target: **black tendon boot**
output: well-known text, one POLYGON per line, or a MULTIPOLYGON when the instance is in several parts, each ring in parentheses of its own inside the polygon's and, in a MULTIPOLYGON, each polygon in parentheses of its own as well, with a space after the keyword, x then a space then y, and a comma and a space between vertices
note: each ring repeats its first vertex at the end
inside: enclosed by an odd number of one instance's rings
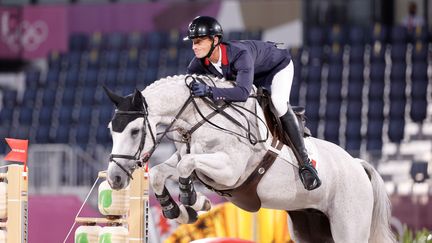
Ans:
POLYGON ((299 172, 300 178, 306 190, 313 190, 319 187, 321 183, 316 170, 313 166, 308 156, 304 143, 303 138, 300 132, 298 121, 289 103, 288 105, 288 109, 285 115, 280 118, 283 127, 285 131, 288 135, 300 157, 301 161, 299 161, 299 172))

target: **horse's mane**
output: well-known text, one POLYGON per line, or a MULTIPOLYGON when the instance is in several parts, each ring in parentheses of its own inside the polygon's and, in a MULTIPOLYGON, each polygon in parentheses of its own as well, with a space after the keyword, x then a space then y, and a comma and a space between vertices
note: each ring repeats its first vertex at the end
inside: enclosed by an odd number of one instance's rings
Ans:
MULTIPOLYGON (((168 76, 157 80, 145 88, 145 90, 152 90, 156 89, 161 85, 172 84, 174 85, 179 84, 184 85, 185 79, 190 76, 191 76, 196 79, 198 78, 204 80, 208 85, 212 86, 216 85, 216 87, 226 88, 234 86, 232 81, 228 81, 223 78, 219 78, 211 75, 203 75, 191 74, 193 75, 186 74, 182 74, 180 75, 168 76)), ((192 81, 192 78, 188 78, 188 83, 192 81)))

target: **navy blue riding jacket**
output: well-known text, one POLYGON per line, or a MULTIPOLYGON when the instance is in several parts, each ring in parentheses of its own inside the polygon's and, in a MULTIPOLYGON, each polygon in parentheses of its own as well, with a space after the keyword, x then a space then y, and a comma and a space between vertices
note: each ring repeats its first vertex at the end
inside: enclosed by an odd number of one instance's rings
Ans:
POLYGON ((222 55, 222 74, 218 72, 216 68, 211 64, 208 58, 199 59, 194 57, 187 69, 188 74, 211 74, 220 78, 224 77, 227 80, 235 80, 237 85, 233 88, 212 88, 213 96, 213 100, 240 101, 246 101, 250 93, 253 83, 258 87, 263 87, 270 91, 272 81, 275 74, 287 66, 291 62, 291 57, 287 49, 278 49, 275 43, 251 40, 246 40, 242 41, 236 41, 222 42, 220 46, 222 55))

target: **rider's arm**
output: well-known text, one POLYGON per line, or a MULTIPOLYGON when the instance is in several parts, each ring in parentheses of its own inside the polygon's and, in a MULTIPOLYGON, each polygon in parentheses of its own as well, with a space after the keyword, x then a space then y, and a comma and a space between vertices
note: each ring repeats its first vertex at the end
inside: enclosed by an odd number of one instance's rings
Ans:
POLYGON ((247 51, 243 50, 244 51, 239 52, 232 62, 233 62, 233 69, 237 70, 237 74, 235 87, 231 88, 212 88, 213 94, 213 100, 218 101, 216 100, 236 101, 243 102, 247 100, 249 96, 253 84, 254 70, 254 64, 251 56, 247 51))

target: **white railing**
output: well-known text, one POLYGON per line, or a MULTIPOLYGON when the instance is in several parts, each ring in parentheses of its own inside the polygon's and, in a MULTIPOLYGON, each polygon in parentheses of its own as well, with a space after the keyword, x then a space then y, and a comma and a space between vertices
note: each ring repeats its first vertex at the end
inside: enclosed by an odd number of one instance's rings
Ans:
POLYGON ((85 191, 92 185, 99 171, 103 170, 107 168, 106 160, 100 161, 94 158, 78 147, 75 147, 64 144, 52 144, 46 145, 37 144, 30 146, 29 153, 29 178, 29 192, 37 194, 81 194, 81 188, 85 191))

